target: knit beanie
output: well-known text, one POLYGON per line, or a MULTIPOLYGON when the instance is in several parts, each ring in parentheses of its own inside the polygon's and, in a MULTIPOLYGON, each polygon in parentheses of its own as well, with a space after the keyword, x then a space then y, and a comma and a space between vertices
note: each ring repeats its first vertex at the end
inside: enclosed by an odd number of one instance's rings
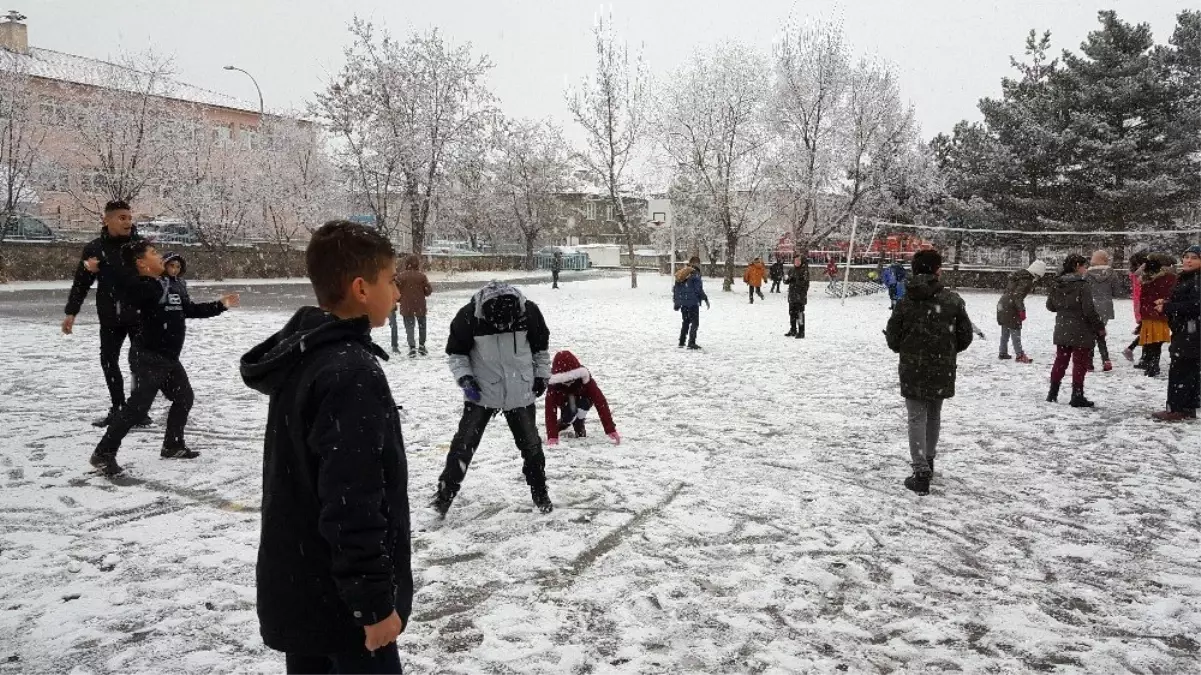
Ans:
POLYGON ((1046 274, 1047 266, 1045 262, 1041 260, 1035 260, 1026 270, 1036 278, 1041 278, 1046 274))

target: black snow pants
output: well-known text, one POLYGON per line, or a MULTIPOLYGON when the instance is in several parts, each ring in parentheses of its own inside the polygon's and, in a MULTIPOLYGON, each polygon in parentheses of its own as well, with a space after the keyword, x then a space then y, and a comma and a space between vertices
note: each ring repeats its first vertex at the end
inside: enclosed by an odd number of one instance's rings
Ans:
MULTIPOLYGON (((457 494, 488 424, 500 411, 465 402, 458 430, 452 441, 445 468, 438 482, 453 494, 457 494)), ((533 487, 542 487, 546 485, 545 458, 536 422, 536 405, 526 407, 503 412, 514 439, 523 459, 523 471, 527 484, 533 487)))
POLYGON ((125 405, 124 381, 120 363, 120 357, 121 351, 130 331, 127 326, 119 325, 101 325, 99 333, 100 341, 100 361, 102 370, 110 396, 112 409, 116 410, 125 405))
POLYGON ((127 403, 110 421, 106 431, 96 449, 96 454, 115 457, 124 438, 135 425, 147 415, 156 396, 161 391, 172 404, 169 411, 163 447, 174 449, 184 446, 184 431, 195 397, 186 371, 179 361, 156 353, 140 350, 135 344, 130 356, 133 386, 127 403))

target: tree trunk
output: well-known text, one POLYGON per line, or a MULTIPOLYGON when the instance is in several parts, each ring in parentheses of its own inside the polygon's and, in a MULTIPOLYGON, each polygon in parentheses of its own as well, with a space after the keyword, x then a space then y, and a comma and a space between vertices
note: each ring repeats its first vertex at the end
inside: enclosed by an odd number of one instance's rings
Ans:
POLYGON ((526 259, 525 264, 527 272, 535 270, 534 250, 535 237, 531 235, 526 235, 525 239, 526 249, 526 259))
POLYGON ((734 263, 738 242, 738 238, 732 234, 727 233, 725 276, 723 283, 723 291, 728 292, 732 292, 734 283, 734 263))
POLYGON ((419 201, 419 197, 415 186, 410 183, 406 196, 409 202, 410 212, 410 218, 411 252, 419 255, 423 253, 424 249, 425 224, 421 218, 421 207, 419 201))
POLYGON ((959 235, 956 240, 955 249, 955 257, 953 267, 953 272, 950 286, 953 290, 957 288, 963 243, 963 236, 959 235))
POLYGON ((634 232, 629 228, 622 224, 626 231, 627 250, 629 257, 631 284, 631 288, 635 290, 638 286, 637 271, 637 263, 635 255, 634 232))

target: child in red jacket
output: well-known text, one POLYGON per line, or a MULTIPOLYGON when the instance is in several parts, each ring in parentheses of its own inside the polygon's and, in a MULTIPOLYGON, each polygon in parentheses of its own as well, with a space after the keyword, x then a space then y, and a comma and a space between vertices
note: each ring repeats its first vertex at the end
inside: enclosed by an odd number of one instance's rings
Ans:
POLYGON ((614 444, 620 444, 621 436, 617 431, 606 399, 590 373, 569 350, 557 352, 553 360, 552 373, 546 395, 545 409, 548 446, 558 445, 559 433, 572 426, 578 439, 586 437, 585 419, 588 411, 595 407, 600 417, 604 431, 614 444))

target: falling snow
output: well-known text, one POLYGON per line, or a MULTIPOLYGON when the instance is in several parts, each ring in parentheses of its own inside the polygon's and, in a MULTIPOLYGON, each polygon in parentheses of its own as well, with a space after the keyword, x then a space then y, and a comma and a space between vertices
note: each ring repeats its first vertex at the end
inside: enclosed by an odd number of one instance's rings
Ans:
MULTIPOLYGON (((534 513, 510 436, 502 425, 489 429, 456 504, 443 523, 427 507, 462 406, 460 394, 442 358, 395 358, 384 367, 406 416, 417 588, 412 624, 400 641, 407 672, 883 672, 910 670, 1114 672, 1184 672, 1196 669, 1201 628, 1201 532, 1195 499, 1201 467, 1197 425, 1162 426, 1145 418, 1164 404, 1166 381, 1146 378, 1127 366, 1088 379, 1094 412, 1044 403, 1054 318, 1034 302, 1023 337, 1035 365, 998 362, 994 340, 979 340, 961 356, 956 397, 947 402, 934 493, 921 499, 900 487, 908 465, 904 410, 896 385, 896 358, 883 343, 887 297, 856 297, 841 305, 815 288, 808 310, 807 340, 788 339, 784 296, 749 305, 743 294, 712 293, 713 309, 701 312, 700 353, 676 350, 677 324, 666 279, 648 277, 637 291, 619 278, 526 289, 547 315, 554 349, 571 348, 603 384, 624 443, 612 447, 590 419, 594 437, 547 450, 553 515, 534 513)), ((87 458, 99 435, 88 423, 105 403, 90 309, 70 339, 57 334, 56 322, 0 317, 6 348, 0 354, 0 485, 0 672, 243 672, 282 669, 282 659, 261 645, 254 608, 254 573, 261 493, 261 442, 268 402, 240 382, 238 356, 285 323, 293 308, 241 310, 191 327, 184 356, 196 393, 188 443, 203 454, 192 463, 159 461, 164 402, 156 403, 154 429, 133 434, 121 451, 133 483, 119 486, 85 474, 87 458)), ((431 352, 440 353, 450 319, 470 291, 454 291, 431 298, 431 352)), ((997 294, 965 292, 969 312, 982 327, 992 327, 997 294)), ((1128 301, 1119 301, 1113 331, 1133 325, 1128 301)))

